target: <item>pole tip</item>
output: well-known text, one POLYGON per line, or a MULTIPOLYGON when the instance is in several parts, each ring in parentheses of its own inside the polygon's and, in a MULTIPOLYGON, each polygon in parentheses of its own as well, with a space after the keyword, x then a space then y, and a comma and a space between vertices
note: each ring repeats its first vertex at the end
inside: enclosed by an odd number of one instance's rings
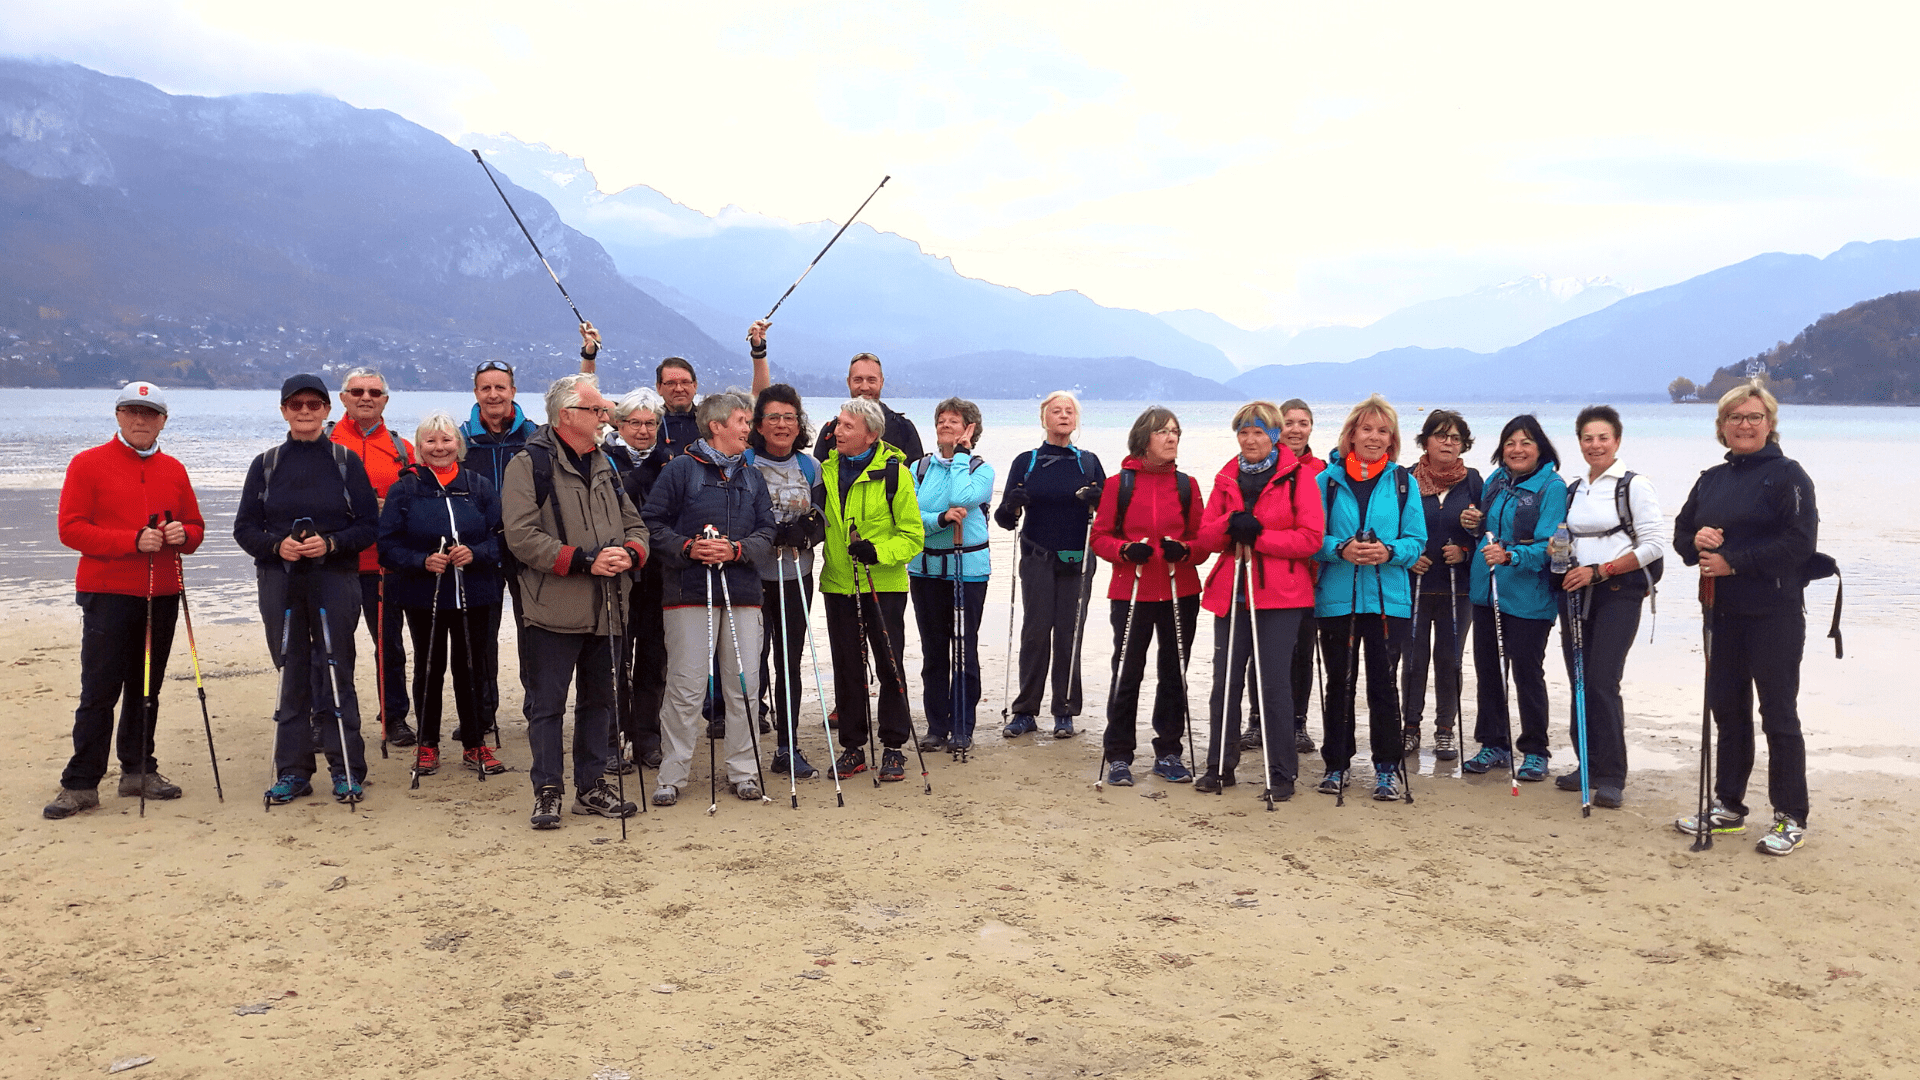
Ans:
POLYGON ((882 187, 891 179, 890 175, 884 175, 882 180, 879 186, 882 187))
POLYGON ((475 160, 484 164, 480 151, 477 149, 472 149, 471 152, 475 160))

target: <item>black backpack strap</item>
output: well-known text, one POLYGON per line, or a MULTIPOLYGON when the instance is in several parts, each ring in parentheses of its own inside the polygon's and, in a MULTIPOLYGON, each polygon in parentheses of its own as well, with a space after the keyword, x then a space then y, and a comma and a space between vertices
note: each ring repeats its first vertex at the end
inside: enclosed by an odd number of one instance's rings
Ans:
POLYGON ((1190 476, 1176 470, 1175 477, 1177 491, 1181 509, 1183 528, 1191 526, 1192 518, 1192 506, 1194 490, 1194 481, 1190 476))
POLYGON ((1628 536, 1630 543, 1638 544, 1637 532, 1634 525, 1630 501, 1630 484, 1637 474, 1629 469, 1616 484, 1614 495, 1615 508, 1617 517, 1628 536))
MULTIPOLYGON (((544 447, 528 445, 523 449, 529 459, 533 480, 536 513, 543 508, 552 495, 554 486, 554 458, 552 452, 544 447)), ((560 542, 564 545, 568 544, 563 516, 556 510, 556 526, 560 542)))
POLYGON ((1835 567, 1836 593, 1830 629, 1827 637, 1834 642, 1835 654, 1836 659, 1843 659, 1843 640, 1840 628, 1844 591, 1844 578, 1835 567))
POLYGON ((1124 525, 1129 505, 1133 496, 1136 479, 1136 471, 1131 469, 1123 469, 1120 475, 1116 503, 1116 509, 1112 533, 1117 537, 1125 538, 1124 525))
POLYGON ((264 509, 270 491, 272 479, 277 466, 279 454, 283 444, 276 444, 266 450, 262 456, 263 468, 263 482, 261 500, 264 509))

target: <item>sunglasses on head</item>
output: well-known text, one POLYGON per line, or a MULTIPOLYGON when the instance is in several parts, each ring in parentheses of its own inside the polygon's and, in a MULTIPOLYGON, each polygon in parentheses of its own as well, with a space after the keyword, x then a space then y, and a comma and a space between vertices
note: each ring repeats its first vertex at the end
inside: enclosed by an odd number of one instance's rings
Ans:
POLYGON ((491 371, 504 372, 510 376, 514 373, 511 365, 506 362, 498 360, 489 360, 478 365, 474 372, 475 376, 491 371))

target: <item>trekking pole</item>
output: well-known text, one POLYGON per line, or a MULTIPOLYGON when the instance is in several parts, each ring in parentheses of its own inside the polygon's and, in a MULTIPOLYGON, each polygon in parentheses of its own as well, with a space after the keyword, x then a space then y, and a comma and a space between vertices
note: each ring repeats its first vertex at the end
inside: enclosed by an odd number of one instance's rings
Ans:
POLYGON ((886 175, 883 179, 840 228, 808 265, 801 274, 772 307, 765 318, 769 322, 777 310, 811 271, 813 268, 860 214, 871 200, 890 179, 890 175, 886 175))
MULTIPOLYGON (((952 673, 950 681, 950 698, 951 702, 949 751, 951 760, 961 763, 967 762, 967 754, 963 744, 971 741, 971 724, 966 724, 967 732, 961 733, 965 693, 965 609, 964 586, 961 576, 958 555, 952 558, 953 602, 950 649, 952 673)), ((956 548, 959 533, 956 529, 956 548)))
MULTIPOLYGON (((1237 561, 1246 578, 1248 616, 1251 633, 1252 666, 1259 693, 1269 685, 1261 661, 1260 633, 1258 629, 1258 608, 1255 600, 1252 570, 1245 546, 1238 546, 1237 561)), ((1263 769, 1263 799, 1269 812, 1275 811, 1272 780, 1270 739, 1263 729, 1261 742, 1263 769)), ((1262 728, 1266 728, 1271 711, 1262 705, 1262 728)))
POLYGON ((1013 702, 1011 683, 1014 667, 1017 662, 1015 639, 1015 620, 1020 591, 1018 564, 1020 557, 1018 534, 1015 533, 1015 552, 1011 562, 1008 630, 1005 668, 1003 672, 1003 727, 1011 723, 1011 706, 1013 702))
POLYGON ((1179 667, 1182 710, 1186 729, 1189 772, 1197 768, 1197 761, 1187 680, 1186 648, 1179 610, 1177 587, 1177 568, 1170 560, 1167 564, 1169 570, 1170 600, 1173 626, 1172 630, 1179 667))
POLYGON ((325 657, 334 684, 333 705, 342 763, 347 785, 345 801, 352 813, 356 813, 359 796, 355 793, 351 759, 344 726, 344 713, 342 704, 344 692, 338 667, 331 640, 330 622, 323 601, 318 606, 325 657))
MULTIPOLYGON (((931 794, 930 775, 926 767, 923 753, 919 748, 919 740, 913 729, 910 704, 904 674, 899 665, 899 659, 892 649, 890 637, 880 605, 876 586, 869 566, 866 570, 868 592, 873 601, 876 619, 880 632, 883 646, 887 654, 890 674, 900 695, 908 723, 910 740, 915 748, 925 787, 924 794, 931 794)), ((860 568, 856 562, 856 588, 860 568)))
MULTIPOLYGON (((475 670, 472 645, 472 629, 465 596, 463 570, 456 565, 453 569, 455 589, 456 610, 459 614, 460 630, 470 684, 470 700, 476 713, 474 719, 476 723, 480 697, 480 681, 475 670)), ((453 547, 461 546, 451 498, 446 501, 453 547)), ((484 760, 477 763, 478 782, 485 782, 487 775, 484 760)), ((451 674, 451 644, 450 640, 445 668, 451 674)), ((456 688, 456 713, 458 709, 459 696, 456 688)), ((429 650, 429 663, 431 659, 432 644, 430 639, 429 650)), ((485 732, 479 732, 483 745, 485 732)))
POLYGON ((1464 672, 1464 643, 1461 636, 1458 609, 1457 564, 1448 564, 1449 608, 1453 631, 1453 653, 1455 680, 1455 715, 1454 719, 1457 753, 1456 758, 1461 764, 1458 776, 1464 779, 1465 773, 1463 694, 1464 672))
MULTIPOLYGON (((1403 787, 1402 801, 1411 806, 1415 801, 1411 789, 1410 775, 1406 762, 1407 756, 1404 741, 1404 723, 1406 714, 1403 694, 1403 706, 1402 719, 1403 729, 1402 752, 1399 761, 1399 772, 1403 787)), ((1414 575, 1412 603, 1416 633, 1420 624, 1421 584, 1425 571, 1414 575)), ((1383 648, 1387 643, 1389 626, 1385 612, 1384 584, 1376 567, 1376 580, 1380 593, 1383 648)), ((1423 669, 1422 676, 1427 673, 1423 669)), ((1430 644, 1432 635, 1429 633, 1430 644)), ((1416 752, 1415 759, 1419 758, 1416 752)))
MULTIPOLYGON (((1110 713, 1112 708, 1112 699, 1116 695, 1125 666, 1130 644, 1131 631, 1134 619, 1141 574, 1139 565, 1129 562, 1132 569, 1132 581, 1120 648, 1114 659, 1109 691, 1108 706, 1110 713)), ((1094 786, 1097 791, 1103 788, 1106 771, 1104 747, 1097 766, 1094 786)))
MULTIPOLYGON (((612 721, 618 731, 621 672, 618 650, 620 643, 616 629, 614 599, 614 592, 618 585, 618 577, 604 577, 600 582, 610 655, 609 673, 613 691, 610 705, 612 721)), ((622 843, 628 840, 627 803, 624 793, 624 770, 615 769, 622 843)), ((623 756, 626 752, 624 736, 615 742, 615 753, 623 756)), ((644 795, 644 779, 640 778, 641 790, 644 795)))
MULTIPOLYGON (((376 628, 376 683, 379 712, 380 734, 380 751, 383 759, 389 759, 388 738, 388 720, 386 703, 385 626, 385 602, 384 595, 385 571, 382 567, 377 574, 376 628)), ((412 786, 417 788, 417 772, 412 786)))
MULTIPOLYGON (((282 566, 286 600, 278 658, 278 666, 284 678, 290 644, 290 636, 292 616, 294 575, 292 571, 293 564, 283 561, 282 566)), ((270 814, 273 803, 270 797, 263 796, 264 811, 270 814)), ((301 522, 310 519, 301 519, 295 522, 293 537, 298 540, 301 522)), ((310 721, 303 717, 302 722, 308 724, 308 738, 311 738, 310 721)), ((275 779, 278 780, 278 766, 275 762, 275 779)), ((311 644, 311 633, 308 637, 308 649, 311 644)))
MULTIPOLYGON (((1224 779, 1226 771, 1224 759, 1228 728, 1232 728, 1236 739, 1238 734, 1238 721, 1229 723, 1229 718, 1238 702, 1237 696, 1224 701, 1219 725, 1209 724, 1212 773, 1223 781, 1222 786, 1215 794, 1224 795, 1224 779)), ((1227 687, 1231 686, 1232 675, 1236 668, 1234 653, 1237 641, 1240 576, 1244 566, 1237 553, 1231 574, 1229 604, 1226 673, 1227 687)))
MULTIPOLYGON (((184 560, 176 555, 176 565, 179 575, 181 609, 188 639, 195 680, 195 684, 203 714, 203 724, 206 734, 218 801, 224 803, 224 794, 220 779, 206 696, 188 602, 184 573, 184 560)), ((173 520, 172 511, 166 511, 165 520, 170 524, 173 520)))
POLYGON ((1504 630, 1497 581, 1497 567, 1490 566, 1488 574, 1497 650, 1501 672, 1501 691, 1507 708, 1508 748, 1511 794, 1517 798, 1520 792, 1515 753, 1517 742, 1513 734, 1514 727, 1513 722, 1518 703, 1509 692, 1509 665, 1504 647, 1504 630))
MULTIPOLYGON (((816 695, 820 710, 827 744, 831 772, 834 781, 837 806, 844 808, 844 797, 841 786, 841 779, 838 769, 838 759, 834 749, 832 724, 827 714, 826 700, 818 660, 817 647, 812 630, 810 597, 805 597, 803 589, 803 602, 808 644, 816 683, 816 695)), ((799 576, 799 554, 796 548, 795 553, 796 576, 799 576)))
MULTIPOLYGON (((707 697, 710 701, 715 699, 718 692, 718 664, 717 647, 713 617, 713 589, 714 565, 708 564, 705 578, 707 626, 706 647, 709 664, 709 677, 707 681, 707 697)), ((709 729, 707 740, 709 745, 710 805, 707 812, 710 816, 717 813, 717 751, 714 737, 709 729)))
POLYGON ((1711 849, 1713 845, 1712 824, 1711 819, 1713 710, 1711 674, 1712 627, 1715 598, 1715 581, 1703 572, 1700 577, 1698 594, 1702 610, 1703 676, 1702 743, 1695 840, 1690 850, 1698 852, 1711 849))
POLYGON ((1568 611, 1571 630, 1574 661, 1574 688, 1575 721, 1582 799, 1582 817, 1591 817, 1592 799, 1586 719, 1584 667, 1583 616, 1581 599, 1582 589, 1568 595, 1568 611))
POLYGON ((549 263, 508 199, 503 190, 482 157, 478 149, 472 149, 472 153, 477 163, 481 165, 515 221, 561 293, 578 320, 583 326, 587 323, 549 263))
MULTIPOLYGON (((1357 745, 1358 623, 1360 613, 1358 608, 1360 567, 1357 563, 1352 563, 1352 591, 1350 606, 1346 662, 1347 664, 1344 708, 1347 715, 1346 726, 1354 731, 1349 740, 1357 745)), ((1336 791, 1336 807, 1344 807, 1344 794, 1351 771, 1351 756, 1347 768, 1342 775, 1336 791)))
MULTIPOLYGON (((722 586, 722 595, 729 635, 736 656, 737 676, 742 694, 743 711, 752 712, 746 706, 751 697, 745 679, 745 661, 739 645, 735 614, 730 601, 730 590, 723 569, 717 571, 722 586)), ((770 804, 772 800, 765 792, 764 773, 757 742, 757 724, 749 714, 743 721, 748 730, 756 764, 756 785, 760 790, 761 802, 770 804)))
MULTIPOLYGON (((429 613, 429 633, 426 639, 426 657, 416 656, 416 678, 415 695, 417 707, 423 710, 427 707, 425 700, 430 683, 432 662, 437 643, 437 617, 439 596, 445 568, 441 571, 433 572, 434 578, 430 594, 429 613)), ((417 740, 411 770, 410 791, 419 789, 421 754, 424 744, 417 740)), ((443 538, 436 542, 435 555, 446 555, 447 541, 443 538)), ((384 575, 381 576, 382 602, 380 608, 382 623, 384 622, 384 575)), ((444 708, 444 695, 442 695, 437 707, 444 708)), ((384 704, 384 685, 380 696, 384 704)), ((383 725, 383 752, 385 746, 383 725)), ((384 642, 384 632, 380 638, 384 642)))
MULTIPOLYGON (((859 560, 851 560, 853 578, 852 597, 860 646, 863 683, 862 709, 868 712, 867 754, 870 764, 871 780, 875 788, 879 788, 879 757, 876 740, 878 723, 877 710, 864 699, 870 690, 874 671, 878 666, 877 661, 869 664, 869 654, 873 647, 867 631, 865 616, 866 601, 859 588, 859 560)), ((850 527, 850 543, 858 539, 857 527, 850 527)), ((876 618, 880 617, 876 600, 875 611, 876 618)))
POLYGON ((785 714, 781 719, 785 726, 786 744, 789 751, 790 808, 797 810, 797 734, 795 720, 797 709, 797 697, 794 684, 798 671, 788 671, 790 640, 784 582, 785 549, 776 548, 776 578, 778 593, 778 615, 780 622, 780 648, 777 665, 774 669, 778 683, 786 692, 777 698, 784 707, 785 714))
MULTIPOLYGON (((150 552, 147 556, 147 578, 145 618, 143 676, 143 696, 141 714, 141 735, 138 748, 139 762, 139 815, 143 818, 145 813, 147 764, 155 719, 156 694, 152 676, 152 636, 154 580, 154 555, 150 552)), ((159 530, 159 515, 150 514, 147 529, 159 530)))
POLYGON ((1081 547, 1080 572, 1076 592, 1076 612, 1072 634, 1072 654, 1070 658, 1068 684, 1070 700, 1077 706, 1082 705, 1081 655, 1085 622, 1088 614, 1096 573, 1090 549, 1092 517, 1089 516, 1081 547))

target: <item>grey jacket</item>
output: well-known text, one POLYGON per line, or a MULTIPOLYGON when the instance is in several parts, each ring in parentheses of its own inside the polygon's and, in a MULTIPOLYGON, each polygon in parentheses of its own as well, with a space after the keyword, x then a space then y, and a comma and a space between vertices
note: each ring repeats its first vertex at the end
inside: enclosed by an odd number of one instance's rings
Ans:
MULTIPOLYGON (((518 574, 525 623, 558 633, 608 634, 606 585, 624 580, 601 577, 587 571, 597 551, 606 546, 626 546, 635 561, 634 576, 649 554, 648 532, 635 508, 625 496, 613 464, 597 446, 585 459, 587 477, 576 470, 550 425, 543 425, 527 440, 526 449, 507 463, 501 497, 505 541, 519 564, 518 574), (534 461, 539 454, 552 462, 552 491, 543 505, 536 505, 534 461)), ((611 588, 613 627, 625 627, 629 588, 611 588)))

